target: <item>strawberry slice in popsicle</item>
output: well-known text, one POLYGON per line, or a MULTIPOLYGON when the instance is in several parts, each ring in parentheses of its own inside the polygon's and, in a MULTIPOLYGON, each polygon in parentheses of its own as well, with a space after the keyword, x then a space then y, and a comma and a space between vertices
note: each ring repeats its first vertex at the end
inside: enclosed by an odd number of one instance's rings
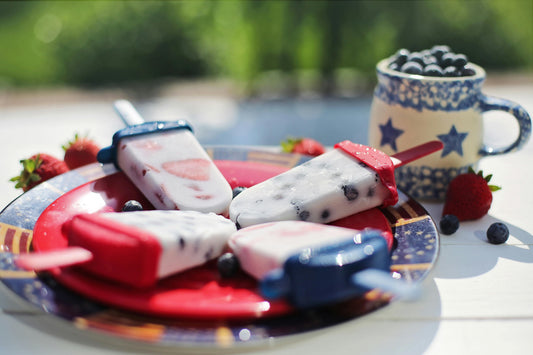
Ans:
POLYGON ((244 227, 267 222, 287 220, 299 220, 311 222, 326 223, 375 207, 393 205, 397 202, 398 198, 394 176, 394 168, 442 149, 442 141, 432 141, 397 154, 391 157, 376 149, 347 141, 336 144, 334 149, 288 171, 247 189, 239 194, 231 203, 229 209, 230 218, 240 227, 244 227))

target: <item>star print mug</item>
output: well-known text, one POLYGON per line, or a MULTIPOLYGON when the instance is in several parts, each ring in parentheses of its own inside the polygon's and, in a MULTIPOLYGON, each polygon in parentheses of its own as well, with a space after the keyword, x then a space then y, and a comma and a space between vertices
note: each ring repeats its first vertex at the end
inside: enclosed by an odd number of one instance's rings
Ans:
POLYGON ((396 183, 401 190, 418 199, 430 201, 443 201, 450 181, 456 176, 467 171, 469 166, 475 169, 481 157, 508 153, 520 149, 527 141, 531 133, 531 119, 523 107, 508 100, 484 95, 481 90, 485 77, 485 71, 477 65, 469 64, 475 71, 475 75, 462 77, 432 77, 402 73, 388 68, 389 59, 384 59, 377 64, 378 83, 375 89, 370 113, 369 136, 369 145, 379 149, 390 155, 428 141, 439 139, 445 144, 443 150, 396 169, 396 183), (516 118, 519 128, 519 134, 512 144, 499 148, 491 147, 483 143, 483 113, 496 110, 505 111, 516 118))

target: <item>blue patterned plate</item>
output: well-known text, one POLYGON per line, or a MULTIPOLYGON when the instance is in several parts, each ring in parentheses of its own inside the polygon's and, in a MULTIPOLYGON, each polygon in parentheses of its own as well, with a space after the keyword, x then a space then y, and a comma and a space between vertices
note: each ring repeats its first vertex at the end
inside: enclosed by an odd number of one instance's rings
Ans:
MULTIPOLYGON (((15 254, 30 252, 35 223, 43 211, 59 197, 85 183, 116 173, 115 168, 94 164, 64 174, 39 185, 16 199, 0 213, 0 281, 19 297, 47 313, 70 322, 73 326, 81 331, 95 331, 126 339, 131 339, 164 346, 195 347, 221 347, 265 344, 275 338, 292 335, 333 325, 364 315, 391 302, 390 296, 375 290, 369 292, 363 297, 317 309, 294 312, 277 316, 245 320, 196 320, 177 317, 160 317, 123 310, 97 303, 61 285, 48 273, 37 274, 19 269, 14 265, 13 258, 15 254)), ((400 201, 395 205, 380 210, 390 222, 394 236, 395 244, 391 257, 393 275, 415 283, 421 282, 434 266, 438 255, 439 237, 435 224, 423 207, 400 191, 400 201)), ((276 153, 239 147, 213 147, 207 149, 214 160, 250 162, 251 175, 255 174, 262 163, 286 169, 308 160, 305 156, 276 153)))

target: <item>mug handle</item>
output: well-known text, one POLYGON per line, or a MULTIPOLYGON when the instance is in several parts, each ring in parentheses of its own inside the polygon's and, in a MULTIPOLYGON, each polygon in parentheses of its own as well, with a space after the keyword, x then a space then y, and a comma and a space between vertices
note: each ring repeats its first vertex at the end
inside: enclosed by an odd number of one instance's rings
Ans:
POLYGON ((521 106, 511 101, 504 99, 483 95, 480 101, 480 109, 482 113, 489 111, 498 110, 507 112, 514 116, 518 122, 519 126, 519 134, 517 138, 513 143, 506 147, 498 148, 498 149, 483 145, 479 153, 483 156, 489 156, 503 154, 521 149, 528 140, 531 134, 531 118, 525 109, 521 106))

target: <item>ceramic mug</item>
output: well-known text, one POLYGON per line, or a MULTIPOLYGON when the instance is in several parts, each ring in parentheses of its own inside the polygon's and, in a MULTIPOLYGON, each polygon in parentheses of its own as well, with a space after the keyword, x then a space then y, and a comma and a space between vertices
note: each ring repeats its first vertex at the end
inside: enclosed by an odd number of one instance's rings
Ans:
POLYGON ((475 169, 481 157, 508 153, 520 149, 529 139, 531 132, 531 119, 523 107, 508 100, 487 96, 482 93, 482 86, 485 79, 485 71, 477 65, 468 64, 475 71, 475 75, 462 77, 432 77, 402 73, 388 68, 390 59, 384 59, 377 64, 378 83, 375 89, 371 108, 369 130, 369 145, 379 149, 390 155, 431 140, 441 140, 444 145, 443 150, 396 169, 396 183, 399 188, 417 199, 439 201, 444 200, 448 184, 456 176, 467 171, 469 166, 475 169), (519 126, 519 134, 512 144, 501 148, 494 148, 483 143, 483 112, 499 110, 509 113, 515 117, 519 126))

